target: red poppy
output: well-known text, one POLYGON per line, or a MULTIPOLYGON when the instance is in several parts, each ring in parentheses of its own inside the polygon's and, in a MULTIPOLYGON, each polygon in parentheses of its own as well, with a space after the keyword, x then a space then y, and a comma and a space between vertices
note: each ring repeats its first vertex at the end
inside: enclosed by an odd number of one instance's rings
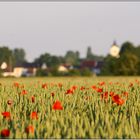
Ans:
POLYGON ((119 95, 115 95, 112 97, 112 101, 118 105, 120 105, 124 104, 125 100, 121 99, 119 95))
POLYGON ((131 83, 130 82, 129 87, 132 87, 133 85, 133 83, 131 83))
POLYGON ((128 97, 128 92, 123 92, 123 95, 127 97, 128 97))
POLYGON ((112 97, 115 93, 111 91, 109 95, 112 97))
POLYGON ((98 85, 102 86, 106 83, 105 82, 102 82, 98 83, 98 85))
POLYGON ((52 92, 51 95, 53 98, 55 94, 52 92))
POLYGON ((8 100, 7 103, 8 105, 12 105, 13 101, 12 100, 8 100))
POLYGON ((84 90, 87 89, 83 86, 81 86, 80 90, 84 90))
POLYGON ((45 83, 46 84, 42 84, 42 87, 43 89, 47 88, 47 84, 45 83))
POLYGON ((58 83, 58 87, 62 88, 60 87, 62 87, 62 83, 58 83))
POLYGON ((2 114, 4 118, 10 119, 11 115, 10 117, 10 112, 3 112, 2 114))
POLYGON ((18 82, 14 82, 13 86, 14 84, 14 88, 15 87, 19 88, 20 84, 18 82))
POLYGON ((53 110, 63 110, 63 108, 60 101, 57 100, 53 105, 52 109, 53 107, 53 110))
POLYGON ((10 130, 7 129, 3 129, 1 132, 1 136, 4 137, 9 137, 10 135, 10 130))
POLYGON ((68 89, 66 92, 66 94, 73 94, 73 92, 74 94, 73 89, 68 89))
POLYGON ((27 126, 25 129, 26 133, 30 134, 28 133, 34 133, 34 127, 31 125, 27 126))
POLYGON ((77 86, 73 85, 75 86, 71 86, 73 87, 70 89, 75 90, 77 89, 77 86))
POLYGON ((92 89, 96 90, 98 88, 94 85, 93 84, 92 89))
POLYGON ((32 112, 30 116, 31 119, 38 119, 38 117, 37 112, 32 112))
POLYGON ((24 95, 28 94, 27 93, 27 91, 26 90, 22 90, 21 94, 24 95))
POLYGON ((103 90, 102 88, 97 88, 96 91, 100 93, 104 91, 103 90))
POLYGON ((107 101, 108 99, 108 92, 103 92, 105 93, 101 94, 101 99, 103 99, 107 101))
POLYGON ((31 98, 33 104, 35 101, 35 97, 33 96, 31 98))

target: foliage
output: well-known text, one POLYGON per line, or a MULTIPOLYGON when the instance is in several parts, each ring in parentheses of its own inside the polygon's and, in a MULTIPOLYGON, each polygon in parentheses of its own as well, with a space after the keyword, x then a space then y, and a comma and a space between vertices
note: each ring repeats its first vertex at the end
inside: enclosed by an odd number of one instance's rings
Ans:
POLYGON ((25 49, 20 48, 16 48, 11 52, 13 52, 13 56, 15 61, 15 65, 18 65, 23 63, 27 61, 25 59, 26 54, 24 50, 25 49))
POLYGON ((81 70, 81 76, 92 76, 93 74, 91 70, 87 68, 85 68, 81 70))
POLYGON ((135 47, 132 43, 128 42, 126 42, 122 44, 120 52, 120 57, 118 58, 113 58, 113 57, 108 55, 104 60, 104 65, 101 71, 101 75, 136 75, 140 74, 140 65, 139 67, 140 61, 140 49, 139 47, 135 47))
POLYGON ((12 53, 12 52, 7 46, 3 46, 1 47, 0 48, 0 65, 4 62, 6 62, 9 66, 9 63, 12 67, 13 65, 14 59, 12 53))
POLYGON ((65 57, 64 56, 65 60, 65 63, 68 64, 72 65, 79 64, 79 60, 80 54, 78 51, 74 52, 75 51, 67 51, 65 57))
POLYGON ((63 58, 61 57, 53 56, 48 53, 43 53, 45 54, 41 54, 40 57, 35 59, 35 63, 39 64, 39 66, 43 66, 41 65, 45 63, 48 67, 54 67, 58 66, 61 62, 61 59, 63 62, 63 58))
POLYGON ((48 76, 48 73, 46 69, 45 70, 43 69, 37 69, 36 76, 40 76, 38 77, 43 76, 48 76))

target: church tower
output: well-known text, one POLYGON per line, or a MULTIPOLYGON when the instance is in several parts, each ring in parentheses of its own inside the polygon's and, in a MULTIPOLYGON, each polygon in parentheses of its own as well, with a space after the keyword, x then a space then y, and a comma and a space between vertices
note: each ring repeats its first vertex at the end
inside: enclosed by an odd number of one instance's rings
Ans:
POLYGON ((119 55, 120 49, 115 40, 113 43, 113 44, 110 49, 110 55, 113 57, 119 58, 119 55))

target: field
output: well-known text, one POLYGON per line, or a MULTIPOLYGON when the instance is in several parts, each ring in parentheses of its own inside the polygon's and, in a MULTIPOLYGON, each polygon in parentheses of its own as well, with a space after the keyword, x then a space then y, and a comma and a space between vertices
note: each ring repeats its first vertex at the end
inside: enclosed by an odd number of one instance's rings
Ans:
POLYGON ((68 78, 12 78, 0 79, 0 138, 140 138, 140 77, 97 77, 87 78, 72 77, 68 78))

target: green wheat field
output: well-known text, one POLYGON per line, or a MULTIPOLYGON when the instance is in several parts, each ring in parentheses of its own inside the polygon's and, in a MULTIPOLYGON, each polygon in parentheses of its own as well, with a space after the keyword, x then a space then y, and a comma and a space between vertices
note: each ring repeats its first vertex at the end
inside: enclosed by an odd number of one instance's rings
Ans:
POLYGON ((84 138, 88 139, 93 138, 115 138, 113 139, 122 138, 140 138, 140 77, 93 77, 89 78, 87 77, 83 78, 77 77, 69 77, 65 78, 61 77, 55 78, 10 78, 0 79, 0 138, 41 138, 65 138, 63 139, 72 138, 84 138))

